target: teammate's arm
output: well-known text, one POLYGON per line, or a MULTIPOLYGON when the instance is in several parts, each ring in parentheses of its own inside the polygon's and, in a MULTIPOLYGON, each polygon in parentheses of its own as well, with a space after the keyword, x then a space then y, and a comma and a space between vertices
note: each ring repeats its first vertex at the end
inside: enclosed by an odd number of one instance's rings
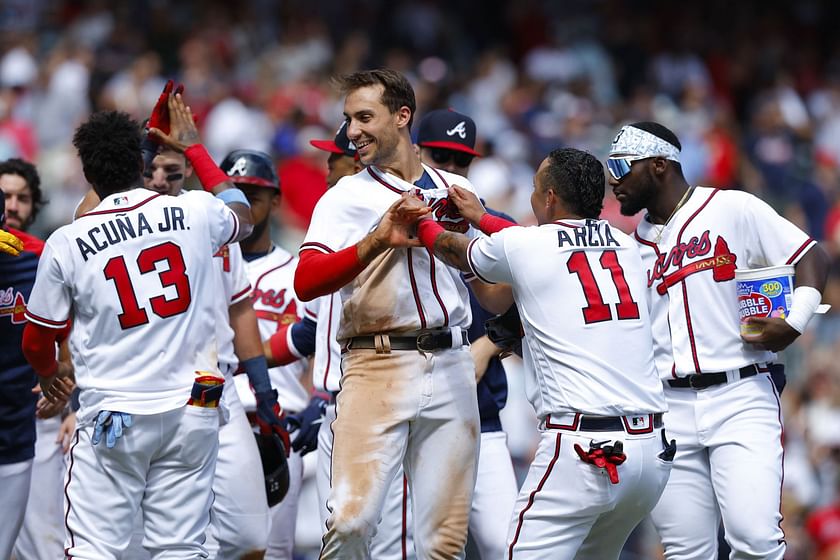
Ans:
POLYGON ((230 181, 228 176, 218 167, 202 144, 190 108, 185 105, 180 94, 169 95, 168 106, 171 125, 170 133, 168 134, 155 127, 149 129, 149 134, 154 136, 158 141, 179 153, 183 153, 192 166, 204 189, 211 192, 226 203, 239 219, 239 233, 233 241, 238 241, 248 237, 253 229, 253 222, 248 201, 242 192, 230 181))
POLYGON ((821 295, 825 288, 830 263, 828 255, 820 245, 814 244, 800 259, 795 266, 796 287, 793 293, 793 299, 788 317, 784 319, 768 317, 764 318, 754 317, 749 320, 750 323, 761 325, 762 329, 761 333, 756 335, 745 335, 741 338, 750 343, 755 344, 774 352, 782 351, 793 342, 805 329, 821 300, 821 295))
POLYGON ((317 322, 305 316, 304 318, 294 323, 282 326, 269 338, 263 342, 263 350, 270 367, 280 366, 290 364, 314 353, 316 344, 317 322))
POLYGON ((294 286, 295 292, 301 300, 308 301, 337 291, 356 277, 378 256, 390 248, 409 247, 420 247, 420 242, 411 236, 411 230, 415 221, 421 216, 428 213, 432 210, 415 198, 420 206, 407 207, 399 213, 394 210, 403 203, 407 194, 393 204, 383 216, 376 228, 356 244, 337 252, 325 254, 313 249, 305 249, 300 252, 300 259, 295 272, 294 286))
POLYGON ((472 226, 489 235, 503 229, 517 225, 517 224, 499 216, 494 216, 487 211, 476 194, 469 190, 456 185, 449 188, 449 198, 456 206, 460 214, 470 222, 472 226))

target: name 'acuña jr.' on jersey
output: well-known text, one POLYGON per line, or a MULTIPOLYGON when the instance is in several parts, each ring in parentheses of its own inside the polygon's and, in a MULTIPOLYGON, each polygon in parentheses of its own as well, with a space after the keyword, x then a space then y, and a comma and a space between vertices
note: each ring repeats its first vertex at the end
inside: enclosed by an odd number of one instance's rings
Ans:
POLYGON ((223 202, 206 192, 193 191, 178 197, 162 196, 141 188, 107 196, 93 211, 54 232, 47 240, 26 314, 28 320, 46 327, 61 328, 72 318, 73 326, 69 341, 74 360, 76 382, 82 390, 78 416, 80 424, 89 421, 100 409, 139 414, 155 414, 185 405, 197 370, 218 373, 215 321, 215 298, 223 297, 212 255, 237 236, 238 220, 223 202))
POLYGON ((739 329, 739 313, 734 270, 793 264, 816 242, 794 225, 780 217, 769 205, 755 197, 739 191, 727 191, 697 186, 691 196, 664 228, 642 219, 635 232, 645 267, 648 288, 653 312, 656 366, 662 379, 698 373, 732 370, 754 363, 773 361, 775 354, 742 342, 739 329))
POLYGON ((526 392, 540 419, 549 414, 577 412, 607 416, 662 412, 667 409, 661 385, 653 366, 653 345, 642 262, 635 241, 602 220, 568 220, 530 227, 510 227, 492 235, 472 241, 468 250, 468 262, 473 272, 483 281, 511 283, 524 330, 523 356, 526 362, 526 392), (571 313, 562 313, 561 309, 576 309, 571 313))
MULTIPOLYGON (((350 283, 341 289, 342 318, 337 338, 342 340, 361 335, 394 332, 414 332, 422 329, 447 326, 468 328, 471 321, 468 293, 459 271, 434 258, 425 248, 388 249, 377 257, 350 283)), ((313 249, 328 253, 339 251, 356 243, 375 228, 389 207, 406 191, 418 191, 418 187, 372 166, 355 175, 344 177, 319 200, 301 250, 313 249)), ((473 186, 462 177, 423 166, 437 188, 433 191, 443 194, 452 183, 475 192, 473 186)), ((437 208, 442 206, 429 197, 430 189, 424 192, 426 202, 437 208)), ((445 223, 449 218, 442 212, 436 219, 445 223)))

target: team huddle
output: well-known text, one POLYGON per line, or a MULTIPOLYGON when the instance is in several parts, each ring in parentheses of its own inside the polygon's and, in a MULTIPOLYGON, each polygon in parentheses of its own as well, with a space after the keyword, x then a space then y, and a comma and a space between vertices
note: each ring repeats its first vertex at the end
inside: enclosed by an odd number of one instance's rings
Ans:
MULTIPOLYGON (((0 405, 0 478, 8 511, 0 530, 0 560, 150 558, 292 559, 305 453, 316 451, 323 559, 463 559, 469 533, 482 559, 617 559, 630 534, 643 519, 651 518, 668 559, 716 559, 720 524, 734 559, 784 559, 781 508, 784 371, 775 356, 801 335, 820 302, 829 261, 815 241, 752 194, 688 185, 681 171, 679 139, 662 124, 639 121, 618 130, 605 163, 576 148, 555 149, 536 168, 531 203, 537 226, 524 227, 481 202, 481 188, 465 178, 475 152, 476 124, 467 116, 448 109, 425 114, 413 143, 414 91, 403 74, 374 69, 340 77, 345 119, 334 139, 310 142, 329 153, 327 191, 317 204, 297 257, 271 242, 271 221, 283 190, 269 155, 249 150, 232 151, 218 167, 203 147, 183 90, 168 84, 145 127, 118 112, 96 113, 76 130, 74 141, 90 189, 72 221, 39 244, 19 221, 0 231, 0 293, 21 294, 20 312, 0 315, 7 353, 0 364, 11 398, 0 405), (517 484, 499 417, 508 389, 501 356, 520 353, 525 365, 525 392, 539 419, 539 444, 525 482, 517 484), (756 334, 742 334, 735 270, 794 266, 795 288, 786 314, 748 319, 756 334), (69 417, 67 465, 47 470, 40 466, 42 427, 48 416, 69 417), (607 183, 627 216, 647 212, 630 236, 600 219, 607 183), (519 316, 506 337, 484 326, 519 316), (194 173, 204 190, 183 191, 184 181, 194 173), (56 505, 50 514, 37 513, 46 502, 56 505), (37 376, 41 399, 31 392, 37 376)), ((37 176, 0 165, 0 187, 12 176, 33 182, 37 176)))

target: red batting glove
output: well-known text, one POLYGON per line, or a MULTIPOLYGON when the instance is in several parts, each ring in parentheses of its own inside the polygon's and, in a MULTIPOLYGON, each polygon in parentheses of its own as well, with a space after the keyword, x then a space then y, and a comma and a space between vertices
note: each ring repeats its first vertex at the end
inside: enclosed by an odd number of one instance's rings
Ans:
POLYGON ((170 94, 176 94, 183 93, 184 86, 179 84, 173 93, 174 81, 168 80, 160 96, 151 113, 147 126, 147 128, 156 128, 169 135, 170 130, 170 118, 168 110, 168 99, 170 94))

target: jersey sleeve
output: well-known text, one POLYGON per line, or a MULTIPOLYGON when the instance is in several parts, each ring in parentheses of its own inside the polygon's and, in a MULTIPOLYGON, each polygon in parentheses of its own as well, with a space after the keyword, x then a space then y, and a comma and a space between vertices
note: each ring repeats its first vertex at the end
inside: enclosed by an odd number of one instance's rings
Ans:
POLYGON ((778 214, 773 208, 763 201, 751 195, 745 195, 743 209, 744 236, 748 259, 747 266, 751 268, 768 266, 795 265, 798 261, 816 242, 798 227, 778 214))
POLYGON ((190 191, 183 196, 189 196, 192 200, 201 201, 197 204, 202 204, 206 212, 209 234, 214 253, 234 240, 239 232, 239 221, 235 213, 221 200, 209 193, 202 191, 190 191))
POLYGON ((381 217, 375 210, 364 204, 360 196, 355 196, 339 182, 334 188, 327 191, 321 198, 315 207, 309 227, 303 243, 300 248, 301 251, 312 249, 325 253, 331 253, 336 252, 356 244, 375 227, 381 217))
POLYGON ((478 237, 469 243, 467 250, 467 260, 472 273, 486 283, 512 283, 513 279, 505 248, 505 244, 508 237, 508 229, 489 236, 478 237))
POLYGON ((54 246, 55 241, 51 239, 46 244, 40 259, 35 280, 26 309, 25 316, 29 321, 45 327, 60 329, 65 327, 69 321, 72 299, 70 287, 61 263, 61 255, 70 253, 54 246))
POLYGON ((232 305, 241 301, 249 296, 251 292, 251 285, 244 264, 241 249, 238 243, 234 243, 224 247, 219 251, 223 253, 222 259, 223 278, 225 293, 228 297, 228 304, 232 305), (227 255, 223 254, 227 251, 227 255))

